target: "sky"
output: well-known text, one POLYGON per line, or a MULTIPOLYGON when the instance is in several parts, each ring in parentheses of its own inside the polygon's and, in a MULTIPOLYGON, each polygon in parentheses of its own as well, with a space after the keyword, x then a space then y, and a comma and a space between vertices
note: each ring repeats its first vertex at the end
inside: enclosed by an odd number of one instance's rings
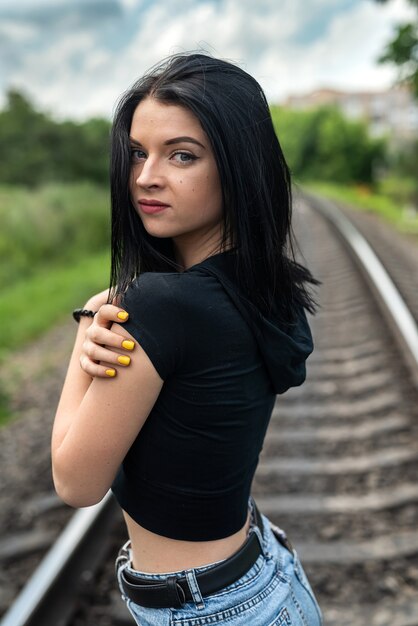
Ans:
POLYGON ((385 5, 367 0, 0 0, 0 108, 4 106, 6 90, 12 87, 24 91, 38 108, 58 118, 84 119, 91 116, 111 117, 119 96, 151 66, 170 54, 193 50, 199 50, 236 63, 259 81, 270 102, 281 102, 289 95, 305 93, 322 87, 359 91, 373 91, 388 88, 397 75, 393 67, 377 64, 376 60, 392 34, 395 26, 414 14, 407 0, 391 0, 385 5))

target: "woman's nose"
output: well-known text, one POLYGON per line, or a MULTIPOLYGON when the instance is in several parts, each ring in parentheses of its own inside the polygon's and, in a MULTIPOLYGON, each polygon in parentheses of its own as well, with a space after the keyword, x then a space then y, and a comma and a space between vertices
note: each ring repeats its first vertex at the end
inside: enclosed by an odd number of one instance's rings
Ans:
POLYGON ((157 162, 152 160, 149 158, 144 161, 144 162, 135 180, 136 184, 143 187, 148 187, 157 185, 161 185, 162 181, 162 173, 160 168, 157 162))

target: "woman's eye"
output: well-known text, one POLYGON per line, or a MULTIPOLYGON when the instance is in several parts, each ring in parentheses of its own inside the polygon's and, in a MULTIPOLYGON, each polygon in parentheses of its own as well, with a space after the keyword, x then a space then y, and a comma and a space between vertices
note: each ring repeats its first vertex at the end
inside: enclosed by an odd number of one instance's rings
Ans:
POLYGON ((184 163, 185 164, 190 162, 196 160, 197 157, 189 153, 185 152, 177 152, 172 156, 177 157, 179 157, 175 159, 182 164, 184 163))
POLYGON ((145 153, 141 150, 137 149, 131 149, 131 158, 133 161, 137 161, 145 157, 145 153))

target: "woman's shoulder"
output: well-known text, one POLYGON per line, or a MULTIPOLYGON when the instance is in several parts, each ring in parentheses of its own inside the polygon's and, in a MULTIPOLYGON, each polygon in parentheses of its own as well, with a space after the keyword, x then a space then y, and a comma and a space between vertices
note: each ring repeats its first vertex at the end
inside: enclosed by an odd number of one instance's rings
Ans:
POLYGON ((205 290, 205 286, 200 278, 186 272, 182 273, 158 272, 144 272, 135 278, 129 286, 123 296, 123 302, 133 304, 137 303, 151 307, 157 307, 174 305, 178 306, 195 301, 198 292, 201 298, 205 290))
POLYGON ((145 292, 159 296, 169 295, 186 298, 188 294, 196 290, 203 291, 210 289, 212 283, 217 283, 216 279, 208 275, 202 276, 202 274, 197 272, 144 272, 135 278, 133 282, 129 286, 127 291, 145 292))
POLYGON ((156 272, 148 271, 142 273, 135 278, 130 284, 127 291, 146 290, 155 290, 157 293, 161 288, 163 286, 168 284, 167 277, 171 275, 168 273, 156 272))
POLYGON ((167 305, 174 295, 172 281, 168 279, 168 274, 157 272, 144 272, 136 277, 130 284, 126 290, 123 296, 122 302, 126 304, 146 304, 146 307, 167 305))

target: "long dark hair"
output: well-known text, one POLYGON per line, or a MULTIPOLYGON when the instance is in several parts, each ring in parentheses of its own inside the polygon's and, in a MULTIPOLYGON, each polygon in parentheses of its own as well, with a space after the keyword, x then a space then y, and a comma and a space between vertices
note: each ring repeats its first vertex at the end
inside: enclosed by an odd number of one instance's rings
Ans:
POLYGON ((228 241, 237 252, 236 275, 237 283, 263 314, 269 312, 274 304, 284 321, 291 323, 298 307, 302 306, 314 315, 317 305, 304 283, 319 284, 308 269, 295 261, 293 234, 291 225, 292 203, 290 173, 275 132, 265 94, 256 80, 235 64, 200 53, 183 53, 171 56, 152 68, 122 96, 116 108, 111 136, 111 161, 110 168, 112 217, 111 298, 125 291, 129 283, 138 275, 147 271, 180 271, 176 262, 171 238, 158 238, 147 233, 130 199, 129 182, 131 168, 129 134, 133 114, 139 102, 149 95, 160 102, 184 106, 196 116, 210 141, 218 167, 223 197, 223 233, 220 250, 225 250, 228 241))

